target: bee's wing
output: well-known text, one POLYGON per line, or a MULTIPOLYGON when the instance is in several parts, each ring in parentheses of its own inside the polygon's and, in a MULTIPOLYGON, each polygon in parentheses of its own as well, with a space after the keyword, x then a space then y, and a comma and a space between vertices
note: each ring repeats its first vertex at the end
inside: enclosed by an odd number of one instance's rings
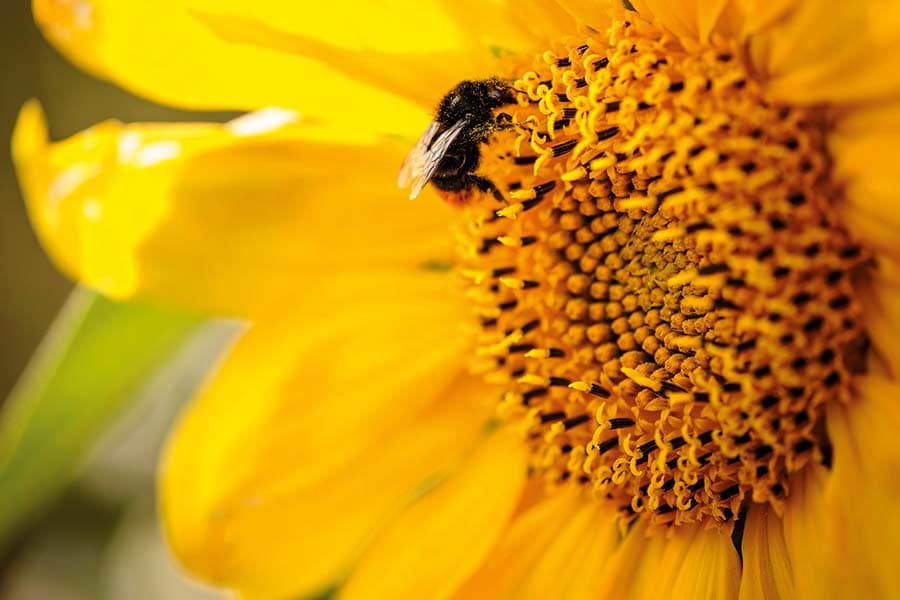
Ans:
POLYGON ((418 140, 413 148, 407 155, 404 161, 398 176, 398 187, 403 188, 409 187, 417 176, 417 174, 422 172, 425 157, 439 127, 439 125, 436 121, 432 121, 428 127, 418 140))
POLYGON ((407 157, 402 166, 398 178, 398 186, 402 188, 411 186, 410 199, 416 198, 424 187, 433 176, 441 160, 446 154, 451 144, 459 135, 469 121, 464 119, 456 122, 434 139, 439 127, 438 122, 432 122, 407 157))

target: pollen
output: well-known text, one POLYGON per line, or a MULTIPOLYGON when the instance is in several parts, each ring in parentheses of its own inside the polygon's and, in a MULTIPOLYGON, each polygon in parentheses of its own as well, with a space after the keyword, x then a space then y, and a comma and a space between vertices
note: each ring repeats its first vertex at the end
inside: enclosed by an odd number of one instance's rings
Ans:
POLYGON ((553 488, 577 486, 598 501, 614 503, 625 522, 644 518, 654 525, 733 521, 747 502, 769 503, 779 512, 789 491, 789 476, 813 461, 828 462, 829 446, 824 427, 824 407, 849 398, 851 377, 866 344, 854 282, 864 275, 869 261, 861 246, 842 227, 832 207, 842 192, 833 180, 825 140, 829 120, 822 110, 775 103, 746 69, 740 48, 721 43, 685 50, 671 35, 636 16, 609 29, 543 54, 514 78, 517 104, 502 109, 512 117, 512 127, 495 132, 483 146, 479 174, 496 184, 499 195, 484 194, 464 206, 459 247, 467 283, 478 322, 479 358, 491 380, 505 386, 498 408, 502 418, 519 428, 531 455, 530 472, 553 488))

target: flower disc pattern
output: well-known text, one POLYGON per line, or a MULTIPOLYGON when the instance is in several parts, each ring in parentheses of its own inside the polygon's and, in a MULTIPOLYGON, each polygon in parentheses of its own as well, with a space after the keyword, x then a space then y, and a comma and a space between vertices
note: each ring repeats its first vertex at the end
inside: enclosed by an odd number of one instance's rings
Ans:
POLYGON ((823 140, 828 126, 824 112, 772 102, 747 71, 736 47, 727 45, 686 51, 667 33, 636 17, 611 29, 607 40, 598 35, 543 55, 514 85, 520 102, 510 111, 514 128, 496 133, 484 150, 480 172, 495 182, 509 201, 481 198, 467 206, 461 251, 483 331, 480 353, 490 379, 507 384, 501 414, 521 426, 532 450, 532 469, 554 485, 576 482, 589 486, 596 497, 619 503, 625 520, 644 514, 656 523, 733 520, 747 497, 781 507, 788 475, 812 460, 828 460, 828 442, 821 430, 822 406, 848 398, 850 378, 864 339, 852 279, 866 261, 860 246, 840 226, 830 203, 840 194, 830 178, 830 162, 823 140))

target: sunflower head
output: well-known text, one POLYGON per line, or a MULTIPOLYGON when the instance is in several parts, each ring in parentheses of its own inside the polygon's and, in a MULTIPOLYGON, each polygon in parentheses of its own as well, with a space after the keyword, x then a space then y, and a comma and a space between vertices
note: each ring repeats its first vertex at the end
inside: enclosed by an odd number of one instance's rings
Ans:
MULTIPOLYGON (((719 40, 702 49, 684 49, 671 34, 633 13, 602 36, 593 34, 545 52, 515 79, 516 106, 503 109, 510 123, 480 146, 479 176, 497 187, 465 205, 459 254, 482 331, 479 355, 490 380, 506 385, 500 412, 521 429, 532 452, 531 467, 553 487, 580 485, 599 501, 616 503, 627 522, 636 516, 657 523, 734 520, 746 499, 782 508, 789 476, 811 461, 826 461, 830 446, 821 426, 824 406, 848 400, 852 372, 865 339, 854 282, 863 272, 867 254, 842 226, 831 203, 841 190, 830 174, 832 163, 824 141, 829 115, 819 107, 798 107, 771 98, 748 70, 739 44, 719 40)), ((438 115, 458 97, 456 89, 442 102, 438 115)))
POLYGON ((391 0, 368 12, 353 4, 195 0, 130 3, 107 0, 35 0, 36 14, 50 38, 77 61, 139 94, 193 108, 267 109, 223 125, 124 125, 111 121, 61 144, 50 144, 37 107, 24 110, 16 139, 17 164, 38 234, 62 269, 80 281, 118 298, 142 298, 253 322, 172 436, 161 468, 161 506, 173 551, 198 576, 256 597, 295 597, 337 587, 342 598, 685 598, 896 597, 896 498, 900 291, 896 150, 900 137, 900 12, 890 2, 635 0, 627 5, 570 0, 415 2, 391 0), (399 179, 422 199, 404 203, 392 173, 412 147, 399 179))

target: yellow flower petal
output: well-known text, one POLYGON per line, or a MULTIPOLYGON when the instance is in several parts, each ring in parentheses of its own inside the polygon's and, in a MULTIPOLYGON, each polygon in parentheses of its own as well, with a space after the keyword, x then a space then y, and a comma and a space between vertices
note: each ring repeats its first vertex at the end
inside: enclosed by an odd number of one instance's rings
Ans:
POLYGON ((817 464, 809 464, 792 479, 785 506, 784 521, 784 538, 787 555, 791 557, 791 563, 796 597, 806 599, 827 599, 841 596, 834 594, 833 582, 830 578, 828 552, 843 553, 840 547, 833 547, 834 540, 828 538, 827 521, 827 511, 824 500, 824 490, 828 475, 825 468, 817 464))
POLYGON ((740 29, 742 36, 748 36, 762 31, 783 19, 797 6, 797 0, 736 0, 736 4, 740 11, 742 23, 740 29))
POLYGON ((360 2, 352 0, 333 0, 327 3, 316 3, 293 0, 178 0, 175 4, 186 7, 191 11, 233 16, 268 24, 284 31, 325 41, 344 48, 371 49, 395 54, 453 50, 465 45, 464 35, 454 23, 448 19, 442 2, 433 0, 384 0, 377 2, 360 2))
MULTIPOLYGON (((828 0, 804 0, 751 38, 750 53, 751 61, 774 97, 793 103, 837 103, 866 102, 897 96, 900 91, 900 5, 890 0, 859 3, 835 2, 828 0)), ((779 12, 784 3, 777 3, 775 7, 765 10, 771 16, 771 11, 779 12)))
POLYGON ((731 0, 634 0, 632 3, 639 13, 652 21, 656 24, 669 30, 684 41, 707 41, 713 31, 724 32, 722 28, 731 25, 729 21, 723 18, 726 12, 733 9, 731 0))
POLYGON ((796 597, 818 599, 853 597, 870 598, 900 598, 895 559, 900 549, 900 520, 895 513, 896 498, 900 492, 896 475, 900 466, 900 453, 895 442, 896 433, 900 425, 900 385, 886 377, 877 361, 870 361, 870 373, 858 379, 858 398, 846 406, 830 406, 827 417, 828 432, 833 444, 833 466, 830 472, 818 464, 809 465, 792 481, 784 513, 784 539, 793 574, 796 597))
POLYGON ((870 279, 859 283, 861 300, 863 304, 863 311, 862 315, 871 346, 869 353, 869 369, 882 369, 892 378, 900 378, 900 265, 895 261, 882 258, 870 279))
POLYGON ((322 281, 355 272, 417 269, 429 260, 444 260, 451 255, 450 207, 431 198, 410 204, 397 193, 393 175, 384 165, 400 165, 405 149, 402 144, 378 141, 363 130, 357 132, 290 124, 290 113, 266 110, 225 125, 210 124, 176 125, 103 123, 64 142, 49 144, 39 107, 31 103, 23 111, 14 137, 14 156, 34 227, 49 253, 65 273, 114 298, 150 298, 224 314, 253 315, 273 303, 290 302, 322 281), (359 137, 356 145, 341 143, 352 136, 359 137))
POLYGON ((500 541, 477 572, 456 594, 456 598, 528 599, 565 598, 570 600, 597 598, 598 577, 603 573, 603 567, 616 548, 620 538, 614 522, 614 511, 582 496, 559 494, 537 504, 514 519, 500 541))
POLYGON ((608 28, 612 21, 610 17, 610 12, 611 5, 608 3, 598 3, 593 0, 557 0, 557 4, 573 17, 578 24, 589 26, 599 31, 608 28))
MULTIPOLYGON (((378 124, 386 131, 411 134, 418 129, 422 109, 386 92, 375 89, 333 70, 320 60, 280 52, 255 46, 230 43, 216 36, 192 11, 189 3, 178 0, 33 0, 34 16, 49 41, 75 63, 95 75, 112 81, 128 90, 158 102, 194 109, 220 109, 251 110, 272 105, 301 109, 305 114, 334 120, 358 122, 370 119, 372 114, 379 115, 378 124)), ((331 15, 335 20, 323 31, 334 32, 347 27, 324 5, 316 5, 314 12, 306 3, 298 3, 290 12, 296 16, 300 13, 331 15)), ((435 30, 427 28, 419 37, 434 34, 435 30)), ((367 24, 370 14, 356 22, 367 24)), ((441 24, 439 32, 444 33, 445 26, 441 24)), ((435 18, 427 23, 438 24, 435 18)))
POLYGON ((836 204, 843 224, 875 254, 875 268, 867 279, 859 283, 867 331, 873 344, 872 353, 878 357, 895 377, 900 375, 900 263, 900 238, 896 235, 900 225, 900 207, 896 201, 900 187, 900 171, 896 166, 895 151, 900 141, 900 104, 894 103, 856 109, 843 116, 828 140, 833 159, 835 178, 842 183, 845 193, 841 202, 836 204))
MULTIPOLYGON (((517 15, 534 34, 536 38, 546 43, 550 41, 557 41, 574 33, 575 22, 572 16, 557 2, 549 2, 545 0, 505 0, 509 13, 517 15)), ((598 5, 598 11, 602 9, 598 5)))
POLYGON ((441 300, 438 288, 422 277, 381 281, 380 288, 336 290, 330 294, 302 299, 303 306, 283 319, 258 323, 244 336, 210 386, 190 409, 170 440, 161 469, 160 502, 172 548, 186 566, 205 579, 258 595, 282 597, 315 591, 339 578, 382 523, 404 505, 416 488, 447 474, 480 435, 493 393, 481 384, 457 379, 467 340, 456 329, 461 317, 456 306, 441 300), (351 309, 365 301, 369 310, 351 309))
POLYGON ((538 0, 529 0, 522 2, 511 0, 502 0, 491 2, 480 0, 441 0, 443 7, 466 36, 471 47, 487 47, 495 57, 521 54, 526 56, 540 51, 552 33, 550 29, 550 22, 563 29, 565 35, 571 35, 576 22, 570 17, 566 19, 566 14, 557 3, 538 0))
POLYGON ((716 530, 703 530, 701 526, 685 525, 678 529, 667 542, 658 564, 649 571, 643 570, 649 578, 643 587, 641 598, 648 600, 665 596, 677 600, 694 600, 698 598, 735 598, 738 593, 740 577, 740 564, 729 533, 716 530))
MULTIPOLYGON (((659 569, 664 566, 662 562, 664 552, 669 544, 664 536, 648 536, 644 525, 638 522, 628 533, 601 573, 600 582, 595 598, 628 598, 629 600, 652 596, 660 591, 654 587, 654 582, 660 575, 659 569)), ((669 591, 665 590, 664 595, 668 596, 669 591)))
MULTIPOLYGON (((505 598, 552 597, 564 597, 558 590, 570 582, 561 576, 555 577, 557 593, 548 595, 545 589, 541 589, 542 596, 532 579, 538 579, 537 583, 547 583, 546 577, 535 578, 535 571, 546 565, 544 559, 549 550, 564 532, 571 519, 576 516, 582 504, 575 495, 560 494, 539 502, 514 518, 505 532, 479 569, 456 593, 454 597, 463 600, 469 598, 489 598, 500 600, 505 598)), ((571 545, 566 548, 569 560, 574 556, 581 559, 576 552, 579 545, 577 541, 568 540, 571 545)), ((582 541, 587 537, 581 531, 582 541)))
POLYGON ((614 511, 583 496, 560 494, 539 503, 513 520, 501 539, 480 568, 458 592, 455 597, 461 600, 467 598, 515 599, 519 600, 552 598, 585 599, 597 597, 598 578, 603 572, 603 567, 616 548, 620 538, 614 520, 614 511))
POLYGON ((742 551, 743 555, 743 566, 739 600, 777 600, 794 598, 793 579, 791 558, 787 552, 784 536, 782 519, 775 514, 769 506, 753 503, 749 509, 743 535, 742 551))
POLYGON ((505 66, 496 58, 511 53, 534 53, 541 42, 571 33, 575 24, 574 16, 553 3, 521 0, 515 3, 433 2, 412 4, 404 0, 371 7, 340 3, 323 11, 316 10, 311 19, 308 8, 295 5, 262 5, 244 0, 234 0, 224 3, 213 0, 183 0, 192 7, 192 14, 207 25, 223 40, 238 44, 246 44, 287 54, 317 59, 350 78, 393 93, 429 109, 460 80, 482 78, 502 73, 505 66), (372 28, 369 23, 387 13, 393 16, 387 27, 372 28), (341 22, 341 32, 334 36, 334 22, 341 22))
POLYGON ((498 538, 515 506, 525 481, 526 459, 524 446, 518 437, 504 429, 493 434, 480 445, 458 472, 399 516, 377 539, 363 557, 340 592, 339 598, 346 599, 446 598, 475 570, 498 538))
POLYGON ((651 594, 649 598, 658 598, 663 595, 667 595, 674 600, 693 600, 701 598, 732 598, 737 597, 741 574, 741 566, 729 532, 716 530, 706 530, 685 526, 697 530, 692 539, 688 531, 682 534, 676 533, 669 543, 668 554, 672 562, 667 565, 680 564, 671 587, 667 585, 660 585, 657 592, 651 594))
MULTIPOLYGON (((446 92, 461 80, 490 76, 498 68, 486 47, 467 49, 406 52, 394 54, 371 48, 347 48, 316 35, 294 33, 263 22, 205 11, 196 13, 196 17, 205 24, 222 39, 231 43, 249 45, 299 57, 316 57, 346 77, 395 94, 428 109, 434 106, 446 92)), ((365 118, 371 119, 380 113, 374 108, 365 118)), ((316 113, 324 117, 335 113, 316 113)))
POLYGON ((648 536, 641 526, 634 527, 607 565, 603 577, 605 583, 594 597, 601 598, 628 598, 636 600, 653 600, 663 597, 681 600, 695 600, 701 598, 736 598, 738 594, 741 567, 737 554, 732 544, 730 532, 716 529, 705 530, 702 525, 681 525, 670 532, 657 532, 648 536))
POLYGON ((897 558, 900 554, 900 516, 895 508, 900 493, 900 448, 896 442, 900 424, 900 383, 876 373, 860 378, 858 401, 848 406, 833 406, 828 413, 828 430, 834 446, 833 472, 825 491, 826 526, 830 526, 833 555, 827 571, 836 582, 831 591, 832 597, 900 598, 900 580, 897 576, 897 558))
POLYGON ((900 226, 900 204, 896 201, 900 187, 900 172, 897 168, 896 149, 900 143, 900 102, 853 110, 837 124, 835 132, 829 137, 829 147, 835 162, 834 170, 835 178, 843 183, 846 192, 845 201, 838 206, 844 223, 857 237, 879 253, 900 259, 900 238, 895 234, 900 226))

